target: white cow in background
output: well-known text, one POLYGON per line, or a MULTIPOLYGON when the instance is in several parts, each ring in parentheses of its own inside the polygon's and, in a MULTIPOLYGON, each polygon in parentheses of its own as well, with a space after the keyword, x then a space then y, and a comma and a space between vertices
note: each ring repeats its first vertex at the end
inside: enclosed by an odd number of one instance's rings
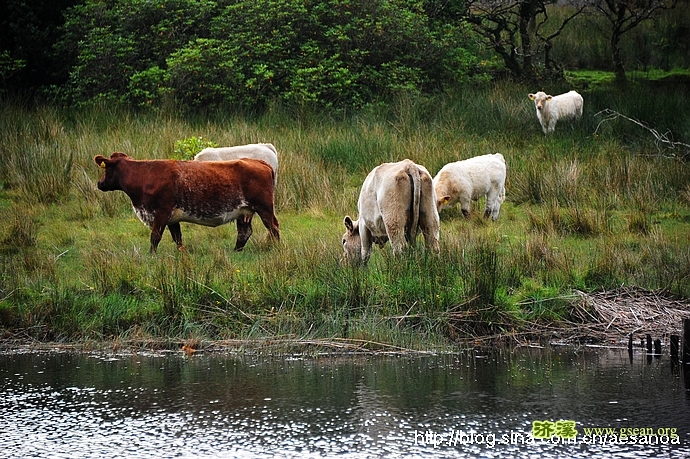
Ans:
POLYGON ((212 148, 214 147, 205 148, 194 157, 194 161, 218 161, 233 160, 242 158, 259 159, 264 161, 270 165, 274 172, 274 177, 277 181, 278 155, 276 148, 270 143, 258 143, 256 144, 251 144, 228 147, 224 147, 212 148))
POLYGON ((384 163, 374 168, 368 175, 363 183, 358 202, 359 219, 355 222, 347 215, 344 220, 346 230, 342 241, 346 260, 366 264, 371 254, 372 244, 377 243, 381 247, 390 239, 393 254, 400 253, 408 243, 414 243, 418 229, 423 233, 426 245, 435 252, 439 252, 439 241, 440 223, 431 176, 426 168, 408 159, 395 163, 384 163))
POLYGON ((499 152, 475 157, 447 164, 441 169, 433 180, 434 187, 437 200, 437 208, 439 212, 445 207, 453 206, 460 202, 462 212, 465 217, 469 217, 471 201, 475 201, 486 195, 485 217, 491 216, 493 221, 498 218, 500 207, 505 198, 506 163, 504 158, 499 152))
POLYGON ((537 116, 545 134, 554 132, 556 125, 559 120, 572 119, 578 119, 582 116, 583 110, 583 99, 580 94, 573 90, 566 93, 555 96, 548 95, 541 91, 534 94, 528 94, 528 98, 535 102, 537 116))

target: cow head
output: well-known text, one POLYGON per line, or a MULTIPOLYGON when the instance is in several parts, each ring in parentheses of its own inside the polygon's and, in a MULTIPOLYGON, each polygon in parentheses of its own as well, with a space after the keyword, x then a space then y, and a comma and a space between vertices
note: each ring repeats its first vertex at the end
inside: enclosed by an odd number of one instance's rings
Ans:
POLYGON ((350 263, 357 263, 361 262, 361 240, 359 232, 359 221, 353 222, 350 216, 346 216, 344 220, 346 231, 342 238, 342 242, 344 251, 344 260, 350 263))
POLYGON ((552 96, 545 93, 541 91, 540 91, 535 94, 528 94, 529 99, 534 101, 537 110, 542 110, 544 103, 551 100, 552 96))
MULTIPOLYGON (((362 260, 362 246, 359 228, 359 221, 354 221, 347 215, 344 220, 344 224, 346 228, 346 232, 343 236, 342 241, 344 251, 343 260, 348 263, 357 264, 364 262, 365 265, 368 260, 362 260)), ((376 236, 370 234, 371 243, 376 244, 382 249, 388 241, 388 236, 376 236)))
POLYGON ((438 198, 436 203, 437 207, 437 211, 440 212, 443 208, 447 206, 451 199, 451 195, 445 195, 445 196, 438 198))
POLYGON ((119 175, 117 170, 117 166, 122 159, 130 158, 125 154, 120 152, 116 152, 111 154, 110 160, 101 155, 94 156, 94 161, 104 172, 103 177, 98 181, 97 186, 101 191, 121 190, 119 183, 119 175))

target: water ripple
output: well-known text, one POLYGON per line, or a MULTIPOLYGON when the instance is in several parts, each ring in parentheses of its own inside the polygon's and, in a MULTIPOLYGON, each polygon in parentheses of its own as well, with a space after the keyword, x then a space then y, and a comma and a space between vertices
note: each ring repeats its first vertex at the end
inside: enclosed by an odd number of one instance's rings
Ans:
POLYGON ((690 453, 690 397, 682 379, 660 363, 654 368, 602 353, 592 355, 570 354, 564 356, 502 355, 472 360, 461 355, 402 359, 260 359, 225 356, 202 356, 191 360, 178 356, 102 356, 50 354, 0 355, 0 423, 7 428, 0 440, 0 458, 74 458, 105 459, 309 457, 338 456, 351 459, 381 457, 515 458, 656 457, 687 457, 690 453), (533 420, 575 420, 578 427, 630 427, 677 428, 681 445, 618 445, 528 441, 533 420))

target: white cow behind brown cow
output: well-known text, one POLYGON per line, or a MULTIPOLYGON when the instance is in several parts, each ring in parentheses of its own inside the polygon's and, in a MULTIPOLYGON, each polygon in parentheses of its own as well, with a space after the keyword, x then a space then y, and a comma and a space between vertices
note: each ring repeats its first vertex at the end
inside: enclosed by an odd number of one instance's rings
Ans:
POLYGON ((504 157, 499 153, 473 157, 468 159, 447 164, 441 169, 433 180, 434 188, 437 198, 437 208, 439 212, 444 208, 453 206, 460 202, 462 212, 465 217, 469 216, 472 201, 476 201, 480 198, 486 196, 485 217, 491 216, 492 220, 496 220, 499 215, 500 207, 505 198, 506 163, 504 157))
POLYGON ((440 223, 431 176, 426 168, 407 159, 396 163, 384 163, 374 168, 368 175, 363 183, 358 202, 359 219, 355 222, 347 215, 344 220, 346 230, 342 240, 345 257, 348 261, 366 264, 370 258, 373 242, 382 247, 390 239, 393 254, 399 254, 408 243, 413 244, 420 229, 427 246, 435 252, 439 252, 439 239, 440 223))
POLYGON ((274 179, 277 180, 278 160, 278 154, 276 149, 272 143, 257 143, 255 144, 250 144, 227 147, 209 147, 204 149, 194 157, 194 161, 222 161, 239 159, 243 158, 256 159, 262 160, 269 164, 275 173, 274 179))

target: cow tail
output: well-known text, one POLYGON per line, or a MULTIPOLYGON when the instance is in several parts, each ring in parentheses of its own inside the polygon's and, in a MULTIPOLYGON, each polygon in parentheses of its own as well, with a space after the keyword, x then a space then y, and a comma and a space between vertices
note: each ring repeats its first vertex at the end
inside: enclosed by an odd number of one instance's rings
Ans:
POLYGON ((420 172, 417 166, 413 164, 414 165, 409 166, 406 171, 411 183, 411 203, 410 201, 408 224, 406 227, 406 233, 405 233, 408 243, 412 243, 416 238, 419 221, 419 212, 421 192, 421 183, 420 172))

